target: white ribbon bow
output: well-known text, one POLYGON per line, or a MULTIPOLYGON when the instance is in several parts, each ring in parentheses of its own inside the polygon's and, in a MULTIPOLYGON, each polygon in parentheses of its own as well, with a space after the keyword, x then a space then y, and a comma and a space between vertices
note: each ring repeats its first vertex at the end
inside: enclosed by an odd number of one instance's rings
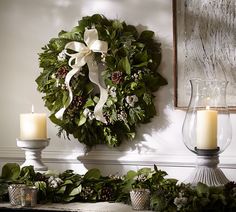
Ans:
POLYGON ((104 41, 98 40, 98 33, 96 29, 86 29, 84 33, 84 41, 86 44, 78 42, 72 42, 68 43, 65 47, 66 53, 70 58, 68 63, 72 70, 68 72, 65 78, 65 83, 68 89, 69 93, 69 102, 55 114, 56 118, 61 119, 67 107, 69 106, 73 99, 73 95, 72 90, 70 86, 70 80, 75 74, 80 72, 82 66, 86 64, 88 65, 89 73, 89 77, 90 81, 94 83, 99 87, 100 93, 100 98, 94 109, 94 114, 96 119, 104 123, 106 123, 105 117, 103 116, 102 109, 107 99, 108 95, 107 90, 102 87, 99 82, 98 66, 93 56, 93 52, 107 53, 108 48, 108 44, 104 41), (67 49, 73 50, 76 53, 68 53, 67 49))

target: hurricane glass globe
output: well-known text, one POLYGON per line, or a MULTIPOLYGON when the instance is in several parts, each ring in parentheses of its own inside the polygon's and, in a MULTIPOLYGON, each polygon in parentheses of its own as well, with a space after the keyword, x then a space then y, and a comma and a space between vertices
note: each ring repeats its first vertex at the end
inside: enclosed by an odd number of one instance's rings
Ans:
POLYGON ((232 132, 229 111, 226 102, 226 90, 228 82, 220 80, 211 80, 193 79, 190 80, 191 88, 191 96, 188 108, 187 109, 182 129, 183 141, 186 147, 191 151, 197 155, 196 167, 194 171, 187 181, 194 185, 200 182, 204 183, 210 186, 216 186, 225 184, 229 181, 218 167, 219 159, 219 154, 223 152, 229 145, 232 137, 232 132))

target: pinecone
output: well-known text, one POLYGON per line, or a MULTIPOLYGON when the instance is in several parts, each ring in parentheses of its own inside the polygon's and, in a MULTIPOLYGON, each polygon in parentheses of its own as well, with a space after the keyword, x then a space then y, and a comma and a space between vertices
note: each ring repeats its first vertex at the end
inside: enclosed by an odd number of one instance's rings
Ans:
POLYGON ((113 200, 114 194, 113 193, 113 189, 110 187, 105 186, 105 187, 102 188, 101 193, 100 200, 103 201, 109 201, 113 200))
POLYGON ((41 173, 37 172, 35 176, 35 181, 47 181, 47 180, 46 176, 41 173))
POLYGON ((119 84, 123 82, 123 75, 122 77, 123 73, 120 71, 116 71, 112 73, 111 79, 114 84, 119 84))
POLYGON ((236 186, 236 183, 234 182, 230 182, 226 184, 224 190, 225 188, 225 192, 229 194, 230 192, 235 190, 236 186))
POLYGON ((110 115, 106 112, 103 113, 103 114, 105 118, 107 125, 111 124, 110 115))
POLYGON ((86 186, 84 188, 83 186, 80 194, 80 198, 81 196, 82 200, 86 200, 84 201, 89 200, 91 200, 94 194, 94 190, 90 187, 86 186))
POLYGON ((66 112, 67 118, 72 119, 73 119, 75 111, 76 111, 80 108, 79 107, 83 105, 84 100, 82 96, 74 96, 72 101, 68 108, 67 108, 66 112))
POLYGON ((81 96, 74 96, 72 101, 71 104, 73 106, 77 108, 81 106, 82 106, 82 105, 84 101, 83 97, 81 96))
POLYGON ((56 78, 63 79, 65 78, 68 72, 67 68, 64 66, 62 67, 61 67, 57 70, 56 74, 56 78))

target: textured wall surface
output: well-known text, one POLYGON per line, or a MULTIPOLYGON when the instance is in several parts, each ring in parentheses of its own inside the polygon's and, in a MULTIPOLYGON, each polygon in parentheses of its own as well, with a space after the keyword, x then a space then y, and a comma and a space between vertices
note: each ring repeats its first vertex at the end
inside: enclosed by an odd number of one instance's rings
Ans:
MULTIPOLYGON (((184 180, 193 168, 195 160, 195 156, 187 150, 182 141, 181 129, 185 112, 174 108, 173 69, 172 0, 166 0, 80 0, 0 0, 0 44, 1 48, 0 65, 0 91, 1 107, 0 114, 0 133, 1 137, 0 148, 0 163, 1 167, 5 162, 22 162, 24 158, 24 152, 16 146, 16 139, 19 135, 19 114, 30 112, 31 104, 35 104, 35 111, 49 113, 43 105, 40 94, 36 89, 35 79, 39 75, 38 60, 37 54, 44 45, 61 30, 70 30, 81 17, 101 12, 109 18, 117 18, 137 26, 153 30, 162 44, 163 59, 160 67, 162 73, 168 80, 169 84, 157 91, 155 103, 159 114, 149 123, 139 127, 136 139, 132 142, 126 142, 120 147, 116 149, 110 149, 103 146, 98 146, 85 155, 83 146, 75 140, 68 141, 56 136, 58 128, 48 121, 48 135, 51 139, 50 145, 43 152, 43 159, 50 169, 62 170, 67 169, 74 169, 83 174, 88 168, 97 167, 101 168, 104 173, 122 173, 130 169, 135 169, 145 166, 153 166, 154 163, 168 172, 169 176, 184 180)), ((221 165, 229 178, 236 180, 235 167, 236 169, 235 142, 235 134, 229 148, 221 156, 221 165)), ((236 116, 232 114, 233 132, 236 133, 236 116)))

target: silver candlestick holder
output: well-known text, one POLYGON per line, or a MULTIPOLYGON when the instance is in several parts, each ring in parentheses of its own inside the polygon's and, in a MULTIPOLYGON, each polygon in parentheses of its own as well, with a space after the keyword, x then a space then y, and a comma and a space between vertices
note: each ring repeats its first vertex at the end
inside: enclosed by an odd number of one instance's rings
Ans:
POLYGON ((47 171, 48 169, 48 167, 42 162, 42 158, 41 156, 42 150, 48 146, 49 144, 50 138, 43 140, 23 140, 17 139, 17 146, 21 148, 21 149, 25 151, 25 161, 21 166, 21 167, 33 165, 35 171, 47 171))

